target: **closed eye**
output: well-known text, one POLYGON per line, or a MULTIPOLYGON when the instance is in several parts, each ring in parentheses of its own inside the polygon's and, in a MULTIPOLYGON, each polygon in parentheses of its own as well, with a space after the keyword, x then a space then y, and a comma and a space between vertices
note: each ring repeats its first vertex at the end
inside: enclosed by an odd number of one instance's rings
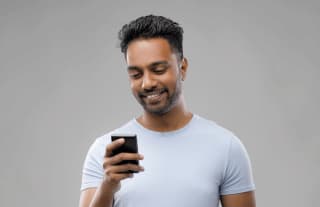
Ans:
POLYGON ((159 65, 153 68, 152 69, 153 72, 157 74, 162 74, 166 72, 168 68, 168 65, 159 65))
POLYGON ((133 66, 129 66, 127 72, 128 70, 128 74, 131 79, 137 79, 141 77, 142 75, 142 69, 138 68, 140 67, 133 66))
POLYGON ((140 73, 129 73, 129 77, 133 79, 137 79, 141 77, 143 75, 140 73))

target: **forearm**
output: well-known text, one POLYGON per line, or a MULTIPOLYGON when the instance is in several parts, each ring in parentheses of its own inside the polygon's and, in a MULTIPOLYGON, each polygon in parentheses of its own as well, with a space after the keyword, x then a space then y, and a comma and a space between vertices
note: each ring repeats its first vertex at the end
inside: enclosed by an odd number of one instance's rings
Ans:
POLYGON ((101 184, 99 188, 97 189, 93 198, 91 202, 89 207, 112 207, 114 194, 114 190, 111 190, 107 185, 101 184))

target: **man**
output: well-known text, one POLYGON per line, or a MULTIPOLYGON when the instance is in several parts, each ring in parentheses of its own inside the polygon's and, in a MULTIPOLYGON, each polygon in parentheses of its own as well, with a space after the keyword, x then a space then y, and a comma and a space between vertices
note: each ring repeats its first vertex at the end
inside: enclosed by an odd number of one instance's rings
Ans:
POLYGON ((91 147, 86 158, 83 170, 80 204, 81 207, 112 207, 217 207, 220 200, 223 207, 255 207, 254 188, 249 159, 245 150, 239 139, 227 130, 210 121, 190 112, 187 108, 182 93, 182 84, 186 77, 188 66, 188 60, 183 56, 182 41, 183 29, 176 23, 165 17, 149 15, 137 19, 124 26, 119 33, 121 44, 121 49, 125 56, 131 89, 133 94, 144 110, 143 114, 139 117, 130 121, 123 126, 97 139, 91 147), (124 139, 112 142, 110 137, 112 133, 133 133, 138 135, 139 154, 133 153, 121 153, 117 155, 111 156, 112 152, 124 143, 124 139), (141 165, 129 164, 116 165, 124 160, 139 160, 141 165), (125 173, 129 170, 140 173, 125 173))

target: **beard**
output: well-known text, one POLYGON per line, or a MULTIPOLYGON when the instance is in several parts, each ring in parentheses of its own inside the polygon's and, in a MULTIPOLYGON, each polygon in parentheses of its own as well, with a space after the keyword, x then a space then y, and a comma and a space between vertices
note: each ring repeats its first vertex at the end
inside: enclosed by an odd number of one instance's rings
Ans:
POLYGON ((170 93, 169 89, 166 87, 154 89, 147 92, 139 92, 135 97, 140 104, 144 109, 145 111, 155 115, 161 116, 169 112, 177 103, 178 102, 181 95, 182 89, 182 85, 180 79, 178 78, 177 80, 175 89, 170 93), (165 100, 163 100, 153 103, 148 103, 145 99, 148 94, 161 94, 161 96, 166 96, 161 98, 165 100))

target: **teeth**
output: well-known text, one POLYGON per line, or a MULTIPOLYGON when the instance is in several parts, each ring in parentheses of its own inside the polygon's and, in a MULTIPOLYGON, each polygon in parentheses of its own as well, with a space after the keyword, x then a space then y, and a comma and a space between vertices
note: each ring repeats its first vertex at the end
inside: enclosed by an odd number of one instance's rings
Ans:
POLYGON ((154 98, 160 96, 160 94, 151 94, 153 95, 148 95, 147 98, 154 98))

